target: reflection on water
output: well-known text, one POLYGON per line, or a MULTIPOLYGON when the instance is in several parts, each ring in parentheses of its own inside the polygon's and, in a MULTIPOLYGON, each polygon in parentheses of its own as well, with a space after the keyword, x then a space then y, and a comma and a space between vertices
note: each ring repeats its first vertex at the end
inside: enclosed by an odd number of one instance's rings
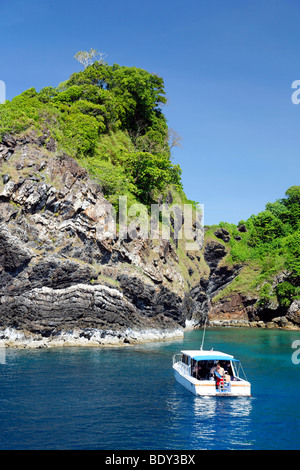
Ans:
POLYGON ((173 417, 172 422, 173 431, 177 428, 187 427, 188 422, 189 436, 186 436, 185 448, 196 449, 245 449, 253 447, 253 440, 251 435, 253 423, 251 418, 253 403, 253 399, 249 397, 196 397, 191 394, 184 394, 178 393, 173 395, 168 403, 168 407, 173 417))
POLYGON ((238 447, 240 448, 253 445, 250 439, 251 429, 251 417, 252 405, 251 398, 207 397, 194 397, 194 421, 191 434, 191 438, 194 444, 201 447, 201 442, 210 448, 210 444, 217 440, 219 446, 230 448, 238 447))

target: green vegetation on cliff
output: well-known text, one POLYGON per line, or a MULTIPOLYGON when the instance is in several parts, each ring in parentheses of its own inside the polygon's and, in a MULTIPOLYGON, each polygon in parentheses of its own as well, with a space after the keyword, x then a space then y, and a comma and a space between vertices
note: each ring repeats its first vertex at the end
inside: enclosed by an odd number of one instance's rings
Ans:
POLYGON ((68 80, 56 87, 47 87, 38 92, 33 87, 0 107, 0 138, 6 133, 18 134, 32 128, 42 133, 47 129, 63 151, 79 160, 100 183, 106 196, 112 203, 116 203, 118 195, 127 195, 130 202, 139 201, 148 205, 153 202, 170 187, 182 192, 180 166, 172 164, 169 142, 169 130, 161 107, 166 101, 163 79, 142 69, 116 65, 110 66, 102 61, 98 61, 79 72, 72 75, 68 80))
MULTIPOLYGON (((170 131, 161 108, 166 102, 163 79, 142 69, 108 64, 97 60, 79 73, 75 73, 67 80, 56 87, 47 87, 38 92, 33 88, 0 106, 0 141, 5 134, 25 134, 33 129, 39 134, 47 133, 49 140, 52 136, 57 143, 59 152, 64 152, 77 159, 100 184, 107 199, 117 207, 119 195, 127 195, 129 204, 140 201, 148 206, 171 192, 171 200, 183 203, 189 202, 183 192, 180 166, 172 164, 170 138, 170 131)), ((244 266, 239 275, 218 296, 224 296, 233 292, 258 296, 261 306, 274 302, 285 308, 300 296, 300 186, 293 186, 288 189, 284 198, 266 205, 265 210, 236 225, 222 222, 217 226, 207 228, 206 239, 216 238, 215 232, 222 229, 228 232, 228 240, 217 238, 229 248, 227 256, 220 263, 237 264, 244 266)), ((192 270, 184 253, 180 258, 190 281, 192 270)), ((199 272, 194 271, 194 284, 199 272)))
POLYGON ((221 222, 218 226, 210 227, 207 233, 208 237, 214 236, 218 229, 225 229, 228 233, 229 254, 226 259, 227 263, 244 265, 244 269, 231 286, 220 295, 224 296, 236 289, 244 294, 253 293, 257 288, 261 305, 266 305, 273 300, 283 307, 288 307, 293 301, 300 298, 300 186, 293 186, 286 191, 285 198, 266 204, 265 210, 256 215, 252 215, 247 221, 240 221, 238 226, 221 222), (280 279, 274 279, 280 275, 280 279))

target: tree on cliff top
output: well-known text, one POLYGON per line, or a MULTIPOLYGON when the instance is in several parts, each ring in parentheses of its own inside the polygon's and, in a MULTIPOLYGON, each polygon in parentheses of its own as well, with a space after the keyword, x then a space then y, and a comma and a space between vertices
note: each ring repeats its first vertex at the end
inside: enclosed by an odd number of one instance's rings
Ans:
POLYGON ((33 87, 11 101, 0 106, 0 137, 7 133, 19 133, 31 128, 44 133, 46 128, 58 143, 61 150, 78 159, 96 177, 103 188, 106 197, 111 200, 127 192, 140 201, 147 204, 157 201, 159 196, 168 190, 170 185, 182 191, 180 166, 172 164, 167 122, 161 108, 166 102, 163 78, 142 69, 116 65, 110 66, 102 60, 96 60, 98 52, 91 48, 91 52, 79 52, 76 57, 85 66, 84 70, 74 74, 67 80, 56 87, 47 87, 38 92, 33 87))

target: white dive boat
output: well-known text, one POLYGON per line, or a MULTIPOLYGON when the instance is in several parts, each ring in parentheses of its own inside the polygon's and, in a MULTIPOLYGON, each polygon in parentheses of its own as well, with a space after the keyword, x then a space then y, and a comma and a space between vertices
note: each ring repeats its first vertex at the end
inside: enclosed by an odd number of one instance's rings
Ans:
POLYGON ((175 379, 188 390, 196 395, 203 396, 251 396, 251 385, 247 380, 244 372, 241 363, 231 355, 216 351, 206 351, 201 349, 199 350, 185 350, 173 356, 173 367, 175 379), (240 378, 240 372, 242 372, 245 378, 240 378))

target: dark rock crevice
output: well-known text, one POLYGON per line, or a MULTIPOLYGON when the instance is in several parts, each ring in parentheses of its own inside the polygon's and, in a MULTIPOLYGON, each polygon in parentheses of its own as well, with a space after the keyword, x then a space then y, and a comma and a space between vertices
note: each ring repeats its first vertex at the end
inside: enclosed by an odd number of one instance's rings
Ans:
POLYGON ((191 290, 191 296, 194 302, 196 302, 197 308, 202 315, 201 321, 206 318, 211 308, 211 304, 212 298, 216 295, 232 282, 242 269, 242 265, 235 265, 231 266, 225 265, 220 266, 221 262, 227 253, 225 245, 222 244, 216 241, 211 241, 206 244, 203 252, 205 260, 210 269, 210 273, 208 279, 201 279, 199 285, 191 290))

